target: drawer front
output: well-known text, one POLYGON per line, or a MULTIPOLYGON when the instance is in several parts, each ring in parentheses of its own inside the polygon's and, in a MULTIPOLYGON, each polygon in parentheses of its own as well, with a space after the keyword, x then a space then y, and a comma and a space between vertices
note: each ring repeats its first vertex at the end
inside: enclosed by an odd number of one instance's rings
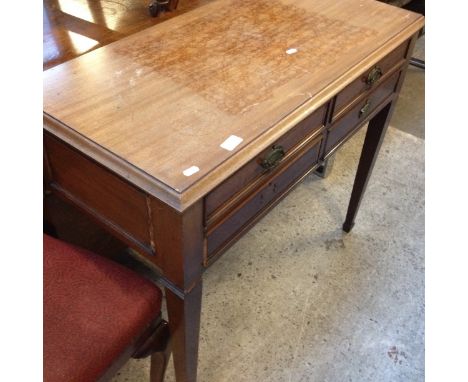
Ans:
POLYGON ((393 74, 367 97, 361 101, 356 103, 356 105, 341 118, 336 121, 328 130, 328 134, 326 139, 325 154, 327 154, 337 146, 342 141, 365 120, 367 116, 373 112, 382 102, 394 92, 400 75, 399 71, 393 74))
POLYGON ((404 61, 408 47, 409 42, 407 41, 401 45, 385 57, 374 66, 340 92, 337 96, 334 108, 333 119, 348 105, 365 92, 377 86, 386 80, 396 66, 401 65, 404 61))
POLYGON ((147 253, 152 253, 150 232, 148 227, 149 217, 146 195, 126 182, 68 146, 49 134, 44 134, 44 147, 46 152, 51 174, 51 185, 73 200, 80 206, 86 209, 107 226, 130 240, 147 253))
POLYGON ((292 161, 275 174, 275 176, 268 180, 257 188, 251 195, 215 227, 210 229, 207 236, 207 250, 208 258, 216 255, 219 250, 240 232, 251 221, 263 210, 280 198, 300 177, 317 164, 322 138, 321 136, 312 142, 292 161))
MULTIPOLYGON (((265 170, 261 164, 273 148, 269 147, 235 173, 207 195, 205 199, 205 220, 229 199, 237 193, 245 188, 245 186, 262 176, 269 176, 274 170, 265 173, 265 170)), ((281 145, 287 157, 289 151, 300 143, 309 136, 314 134, 324 125, 326 110, 326 104, 302 121, 277 141, 273 146, 277 147, 281 145)))

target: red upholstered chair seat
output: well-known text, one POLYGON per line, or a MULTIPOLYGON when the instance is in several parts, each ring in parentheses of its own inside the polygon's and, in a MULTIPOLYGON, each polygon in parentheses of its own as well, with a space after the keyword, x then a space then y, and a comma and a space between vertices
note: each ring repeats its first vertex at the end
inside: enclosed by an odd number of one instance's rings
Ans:
POLYGON ((111 261, 84 250, 44 235, 44 382, 76 382, 96 381, 144 330, 159 314, 161 307, 161 291, 150 282, 142 278, 133 272, 111 261))

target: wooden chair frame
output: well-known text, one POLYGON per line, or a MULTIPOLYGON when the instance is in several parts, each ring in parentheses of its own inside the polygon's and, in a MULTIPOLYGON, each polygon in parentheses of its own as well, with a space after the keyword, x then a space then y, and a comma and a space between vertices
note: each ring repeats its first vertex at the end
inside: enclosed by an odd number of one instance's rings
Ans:
POLYGON ((171 352, 169 327, 167 322, 163 320, 160 314, 146 329, 143 333, 136 338, 134 342, 127 347, 118 359, 116 360, 99 380, 99 382, 105 382, 111 380, 114 375, 118 372, 130 358, 134 358, 139 359, 151 356, 150 377, 150 382, 163 382, 167 365, 169 361, 171 352))

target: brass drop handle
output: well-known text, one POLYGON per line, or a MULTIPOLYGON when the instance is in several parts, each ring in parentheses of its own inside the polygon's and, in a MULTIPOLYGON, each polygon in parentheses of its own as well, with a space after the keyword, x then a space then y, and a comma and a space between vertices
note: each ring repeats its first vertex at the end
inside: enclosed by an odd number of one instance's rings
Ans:
POLYGON ((366 84, 370 87, 374 85, 382 76, 382 70, 379 66, 375 66, 369 73, 366 80, 366 84))
POLYGON ((365 117, 369 113, 371 106, 371 102, 368 100, 367 100, 363 107, 359 110, 359 118, 365 117))
POLYGON ((264 169, 269 170, 275 167, 280 163, 281 159, 285 156, 285 152, 282 146, 278 145, 275 145, 263 160, 262 159, 261 165, 264 169))

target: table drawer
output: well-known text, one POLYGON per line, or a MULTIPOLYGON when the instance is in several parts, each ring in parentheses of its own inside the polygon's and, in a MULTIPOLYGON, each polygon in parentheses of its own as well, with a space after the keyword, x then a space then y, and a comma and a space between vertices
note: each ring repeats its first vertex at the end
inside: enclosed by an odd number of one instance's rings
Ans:
POLYGON ((407 41, 394 50, 366 72, 340 92, 337 96, 334 108, 333 119, 348 105, 365 92, 377 86, 392 74, 393 69, 400 65, 404 62, 409 42, 407 41))
POLYGON ((328 130, 328 134, 326 139, 325 154, 327 154, 332 150, 365 120, 367 116, 373 112, 380 104, 394 92, 400 76, 400 72, 398 71, 391 75, 386 81, 382 83, 372 92, 367 97, 356 103, 354 107, 341 118, 336 121, 328 130))
POLYGON ((247 227, 249 223, 264 210, 271 205, 287 192, 293 184, 317 164, 322 140, 322 134, 309 144, 292 160, 280 169, 271 177, 257 187, 255 191, 226 216, 217 225, 208 228, 207 241, 207 253, 209 258, 217 254, 227 244, 247 227))
MULTIPOLYGON (((216 211, 216 210, 237 193, 242 190, 249 184, 259 177, 268 176, 275 170, 266 171, 262 164, 266 157, 271 153, 272 147, 269 147, 235 173, 207 195, 205 199, 205 220, 216 211)), ((271 146, 280 147, 284 150, 286 160, 291 149, 298 145, 308 137, 317 133, 324 124, 326 111, 326 104, 302 121, 271 146)))

